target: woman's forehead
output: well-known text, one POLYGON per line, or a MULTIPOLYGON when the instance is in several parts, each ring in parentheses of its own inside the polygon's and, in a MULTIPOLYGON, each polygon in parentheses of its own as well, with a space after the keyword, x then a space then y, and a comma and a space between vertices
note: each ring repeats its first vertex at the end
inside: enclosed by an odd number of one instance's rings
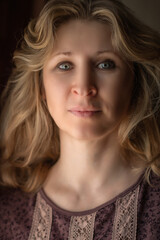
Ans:
POLYGON ((94 50, 95 52, 104 51, 113 51, 113 48, 111 38, 111 32, 110 28, 107 24, 101 23, 97 21, 76 20, 72 20, 68 22, 59 27, 59 28, 56 33, 56 36, 54 46, 54 54, 56 55, 62 52, 71 52, 78 51, 82 52, 83 50, 89 52, 94 50))

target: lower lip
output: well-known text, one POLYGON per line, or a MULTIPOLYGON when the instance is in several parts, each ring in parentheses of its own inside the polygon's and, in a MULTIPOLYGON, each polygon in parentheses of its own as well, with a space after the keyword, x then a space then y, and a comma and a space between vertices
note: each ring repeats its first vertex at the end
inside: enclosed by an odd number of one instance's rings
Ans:
POLYGON ((68 111, 70 112, 74 115, 78 117, 82 117, 85 118, 94 116, 100 113, 102 111, 68 111))

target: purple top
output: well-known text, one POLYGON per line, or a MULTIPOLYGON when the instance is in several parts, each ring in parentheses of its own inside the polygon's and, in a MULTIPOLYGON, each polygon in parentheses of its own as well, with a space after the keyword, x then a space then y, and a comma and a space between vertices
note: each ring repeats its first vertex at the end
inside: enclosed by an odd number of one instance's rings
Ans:
POLYGON ((87 211, 73 212, 65 210, 59 207, 48 198, 42 189, 35 195, 25 193, 17 189, 1 188, 0 191, 0 240, 38 240, 42 239, 49 240, 107 240, 160 240, 160 178, 152 173, 150 179, 152 186, 147 183, 142 175, 136 183, 113 199, 98 207, 87 211))

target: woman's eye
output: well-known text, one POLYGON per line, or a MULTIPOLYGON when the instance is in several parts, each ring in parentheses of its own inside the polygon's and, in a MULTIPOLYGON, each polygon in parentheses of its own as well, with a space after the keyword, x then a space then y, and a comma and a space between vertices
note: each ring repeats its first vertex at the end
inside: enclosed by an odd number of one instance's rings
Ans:
MULTIPOLYGON (((108 70, 113 69, 117 66, 115 64, 112 60, 108 60, 103 62, 99 64, 98 63, 98 68, 102 69, 103 70, 108 70)), ((72 64, 68 62, 63 62, 65 63, 61 63, 57 66, 58 68, 59 69, 63 71, 67 71, 72 69, 73 68, 72 64)))
POLYGON ((112 60, 108 60, 99 64, 98 65, 99 68, 101 69, 108 70, 113 69, 117 66, 115 64, 112 60))
POLYGON ((61 71, 62 70, 66 71, 71 69, 72 67, 70 63, 62 63, 58 65, 58 67, 61 71))

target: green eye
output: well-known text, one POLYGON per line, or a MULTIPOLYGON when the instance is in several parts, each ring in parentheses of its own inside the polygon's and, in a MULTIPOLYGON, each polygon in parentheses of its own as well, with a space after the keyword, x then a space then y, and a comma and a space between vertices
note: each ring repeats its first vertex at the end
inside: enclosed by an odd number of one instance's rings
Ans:
POLYGON ((98 63, 98 67, 101 69, 105 69, 103 70, 107 69, 106 70, 110 69, 114 69, 115 67, 115 63, 113 61, 109 60, 106 61, 99 64, 98 63))

